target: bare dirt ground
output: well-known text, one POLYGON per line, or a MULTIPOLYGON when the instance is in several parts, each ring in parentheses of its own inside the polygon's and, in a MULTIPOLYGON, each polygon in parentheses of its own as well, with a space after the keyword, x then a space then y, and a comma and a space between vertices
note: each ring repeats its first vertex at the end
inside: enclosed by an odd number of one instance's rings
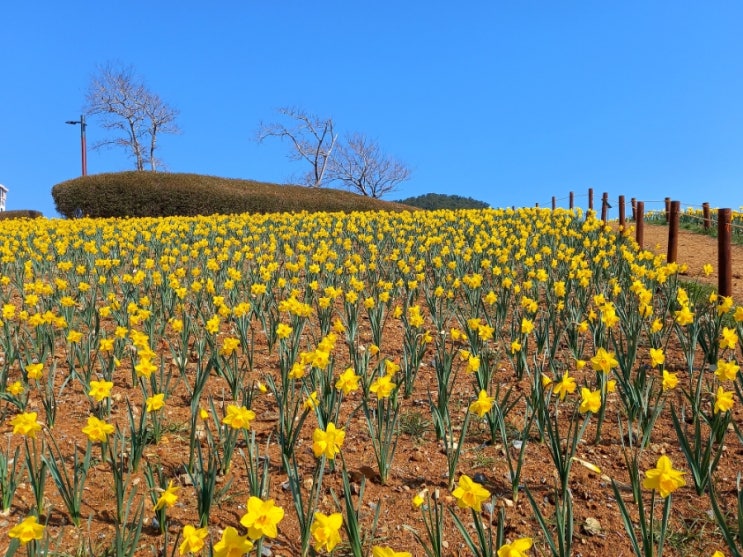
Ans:
MULTIPOLYGON (((420 511, 412 507, 411 499, 419 490, 439 491, 447 506, 469 524, 472 516, 457 509, 447 488, 446 459, 433 430, 428 399, 435 377, 429 352, 419 374, 413 396, 403 402, 401 417, 406 426, 401 431, 389 481, 381 486, 374 471, 376 466, 364 418, 346 411, 341 420, 348 428, 343 453, 357 490, 361 479, 366 477, 366 490, 360 503, 362 527, 369 532, 374 507, 382 506, 375 542, 417 555, 425 555, 406 526, 426 534, 420 511)), ((627 482, 627 473, 621 451, 621 435, 617 427, 621 404, 616 393, 608 395, 608 410, 601 441, 594 444, 595 420, 588 428, 577 456, 601 467, 601 474, 575 464, 571 476, 575 515, 574 556, 631 556, 627 534, 623 527, 609 479, 627 482)), ((160 466, 180 487, 180 499, 169 512, 168 542, 152 524, 152 506, 147 496, 143 533, 135 555, 177 555, 176 537, 185 525, 197 523, 195 494, 182 465, 188 461, 189 403, 187 391, 175 371, 174 386, 163 416, 165 434, 160 442, 145 449, 144 462, 160 466)), ((115 533, 110 466, 97 457, 87 479, 83 500, 83 526, 74 528, 51 479, 47 479, 46 513, 40 520, 47 523, 57 555, 106 555, 115 533)), ((696 495, 668 413, 664 411, 654 430, 652 441, 640 460, 643 471, 653 467, 661 454, 668 454, 677 468, 685 469, 688 486, 674 493, 671 531, 664 552, 670 556, 711 555, 715 549, 726 550, 710 514, 708 497, 696 495)), ((457 471, 479 479, 496 498, 497 506, 506 509, 506 538, 533 537, 542 554, 549 554, 524 491, 514 501, 505 454, 514 448, 490 443, 487 428, 481 423, 471 423, 457 471)), ((275 441, 276 402, 269 394, 259 395, 252 406, 258 416, 252 426, 263 450, 270 441, 271 482, 270 496, 286 510, 277 539, 268 544, 274 557, 298 555, 298 523, 275 441)), ((245 510, 248 488, 243 461, 236 457, 229 472, 218 480, 218 488, 232 482, 226 493, 214 502, 210 516, 210 537, 215 543, 226 526, 241 528, 239 521, 245 510)), ((547 447, 531 432, 521 481, 528 486, 549 521, 555 509, 551 495, 554 469, 547 447)), ((79 384, 64 391, 53 433, 64 455, 86 446, 80 430, 88 415, 88 403, 79 384)), ((677 261, 688 264, 687 278, 717 284, 716 271, 705 278, 701 268, 708 262, 716 268, 716 239, 681 230, 677 261)), ((731 433, 716 475, 721 493, 729 510, 735 493, 735 477, 740 470, 743 448, 731 433)), ((18 488, 10 514, 0 517, 0 554, 5 552, 9 530, 31 512, 35 501, 30 485, 24 480, 18 488)), ((122 377, 116 386, 111 421, 126 427, 126 397, 141 405, 142 394, 122 377)), ((246 380, 258 382, 277 369, 276 355, 265 351, 265 340, 257 339, 255 369, 246 380)), ((313 417, 306 422, 296 451, 306 480, 315 462, 311 449, 312 430, 317 426, 313 417)), ((337 467, 325 475, 318 509, 327 514, 336 511, 330 490, 341 493, 341 476, 337 467)), ((496 363, 495 381, 514 386, 517 392, 528 392, 529 380, 515 381, 510 363, 505 357, 496 363)), ((447 511, 445 525, 446 555, 469 555, 447 511)), ((644 247, 665 254, 668 228, 646 225, 644 247)), ((463 372, 452 399, 459 419, 471 398, 472 384, 463 372)), ((743 302, 743 284, 740 271, 743 260, 743 247, 733 248, 733 294, 737 303, 743 302)), ((683 377, 684 361, 680 351, 668 350, 667 368, 683 377)), ((393 346, 401 346, 402 330, 400 322, 392 322, 385 335, 393 346)), ((218 403, 225 387, 214 377, 203 396, 213 395, 218 403)), ((147 492, 141 469, 132 480, 141 495, 147 492)), ((0 422, 10 440, 9 412, 6 406, 0 422)), ((33 396, 28 409, 44 414, 37 397, 33 396)), ((344 404, 353 409, 360 401, 356 392, 344 404)), ((518 426, 523 402, 510 419, 518 426)), ((743 420, 740 404, 735 406, 735 420, 743 420)), ((347 547, 339 546, 336 555, 349 555, 347 547)), ((173 366, 172 357, 163 352, 166 366, 173 366)), ((631 493, 623 493, 628 505, 632 506, 631 493)), ((339 353, 336 361, 345 361, 346 355, 339 353)), ((579 382, 591 376, 575 375, 579 382)))

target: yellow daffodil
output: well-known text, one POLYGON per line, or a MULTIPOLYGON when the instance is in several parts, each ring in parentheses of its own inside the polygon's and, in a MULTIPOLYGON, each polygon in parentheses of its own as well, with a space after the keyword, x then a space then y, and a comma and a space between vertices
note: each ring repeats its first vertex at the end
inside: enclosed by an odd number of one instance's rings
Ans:
POLYGON ((310 531, 314 541, 314 547, 315 551, 319 551, 324 550, 330 553, 341 542, 340 531, 343 521, 341 513, 334 513, 330 515, 326 515, 320 512, 315 512, 310 531))
POLYGON ((688 305, 683 305, 681 309, 675 312, 675 319, 678 324, 684 326, 688 325, 692 323, 694 319, 694 314, 688 305))
POLYGON ((345 431, 342 429, 337 429, 334 423, 329 422, 324 432, 321 428, 316 428, 313 434, 313 451, 316 458, 325 455, 328 460, 333 460, 340 451, 345 438, 345 431))
POLYGON ((360 376, 355 373, 354 368, 349 367, 340 375, 335 385, 335 389, 342 391, 345 396, 359 389, 360 376))
POLYGON ((103 381, 91 380, 90 383, 90 390, 88 393, 92 398, 98 402, 100 402, 104 399, 110 396, 111 391, 113 386, 113 382, 102 380, 103 381))
POLYGON ((41 430, 41 426, 37 421, 37 412, 24 412, 13 417, 10 421, 10 423, 13 427, 13 434, 19 434, 26 437, 35 438, 37 432, 41 430))
POLYGON ((196 528, 191 525, 184 525, 182 532, 182 537, 183 541, 179 547, 179 554, 183 555, 187 553, 199 553, 205 546, 205 540, 208 535, 208 527, 196 528))
POLYGON ((728 348, 734 350, 738 341, 738 336, 736 331, 727 327, 723 327, 719 341, 719 348, 724 349, 728 348))
POLYGON ((678 378, 676 373, 671 373, 664 369, 662 379, 662 387, 663 391, 673 390, 678 384, 678 378))
POLYGON ((417 509, 421 507, 425 503, 425 499, 427 494, 427 489, 424 489, 416 494, 412 499, 412 503, 413 507, 417 509))
POLYGON ((396 386, 389 375, 385 375, 377 378, 371 385, 369 391, 377 395, 377 399, 384 399, 390 396, 396 386))
POLYGON ((384 362, 385 371, 385 375, 391 378, 401 369, 400 365, 393 361, 388 359, 387 358, 384 362))
POLYGON ((481 513, 483 502, 490 498, 491 493, 480 484, 472 480, 469 476, 462 474, 459 479, 458 484, 452 493, 452 495, 457 501, 459 508, 470 508, 481 513))
POLYGON ((155 505, 153 510, 156 511, 167 507, 168 508, 172 507, 176 502, 178 498, 178 492, 180 489, 180 487, 174 485, 173 481, 170 479, 168 486, 162 493, 158 499, 155 505))
POLYGON ((222 346, 220 350, 220 354, 228 358, 240 347, 240 339, 232 337, 227 337, 223 339, 222 346))
POLYGON ((208 333, 212 334, 216 334, 219 330, 220 326, 220 319, 218 315, 214 315, 213 317, 208 320, 205 325, 205 329, 208 333))
POLYGON ((226 408, 226 414, 221 423, 228 425, 233 429, 250 429, 250 423, 254 420, 256 416, 255 412, 245 407, 232 404, 229 404, 226 408))
POLYGON ((560 397, 560 400, 564 400, 567 394, 572 394, 576 390, 577 386, 574 378, 570 377, 568 372, 566 371, 558 382, 556 382, 553 388, 553 392, 555 395, 560 397))
POLYGON ((24 545, 35 540, 42 540, 44 533, 44 526, 38 523, 36 516, 30 516, 25 518, 22 522, 10 529, 8 535, 10 538, 17 539, 24 545))
POLYGON ((223 532, 220 540, 213 546, 213 557, 242 557, 251 551, 253 547, 253 543, 249 540, 247 535, 240 536, 237 530, 233 527, 227 526, 223 532))
POLYGON ((657 491, 663 499, 681 487, 686 485, 685 481, 682 476, 684 472, 673 469, 672 462, 668 456, 662 455, 657 462, 656 468, 648 470, 645 474, 645 477, 642 484, 643 488, 657 491))
POLYGON ((477 356, 469 356, 468 358, 468 362, 467 371, 472 373, 477 372, 480 368, 480 358, 477 356))
POLYGON ((7 392, 12 395, 17 397, 24 393, 24 389, 23 384, 19 381, 15 381, 6 387, 7 392))
POLYGON ((42 378, 42 372, 44 365, 43 363, 34 363, 26 365, 26 372, 29 379, 38 380, 42 378))
POLYGON ((733 391, 727 391, 720 386, 717 390, 715 397, 714 409, 714 413, 726 412, 730 410, 734 405, 734 401, 733 397, 734 393, 733 391))
POLYGON ((82 428, 82 432, 86 435, 91 442, 99 442, 104 443, 108 440, 108 435, 112 434, 115 430, 114 426, 103 421, 94 416, 89 416, 88 421, 86 426, 82 428))
POLYGON ((398 552, 387 546, 372 546, 372 557, 412 557, 412 553, 405 551, 398 552))
POLYGON ((649 353, 651 363, 651 367, 655 367, 662 366, 665 361, 665 355, 662 348, 650 348, 649 353))
POLYGON ((303 409, 307 410, 311 410, 316 408, 319 404, 319 396, 317 391, 313 391, 303 402, 303 409))
POLYGON ((288 325, 283 323, 279 323, 276 328, 276 332, 277 338, 281 339, 285 339, 289 337, 292 332, 292 327, 288 325))
POLYGON ((146 399, 146 412, 153 412, 158 411, 163 408, 165 403, 163 398, 165 397, 164 393, 159 393, 151 396, 146 399))
POLYGON ((584 386, 581 390, 581 402, 578 410, 582 413, 590 412, 596 413, 600 410, 602 402, 601 397, 601 391, 599 390, 592 391, 584 386))
POLYGON ((597 351, 595 356, 591 360, 592 366, 595 371, 600 371, 604 373, 609 373, 612 369, 618 365, 618 363, 613 352, 608 351, 601 346, 597 351))
POLYGON ((486 390, 480 390, 478 397, 469 407, 470 412, 475 414, 481 418, 491 409, 494 403, 494 397, 489 397, 486 390))
POLYGON ((152 362, 150 358, 142 357, 137 365, 135 365, 135 371, 138 377, 142 377, 149 378, 153 372, 157 371, 158 367, 152 362))
POLYGON ((736 361, 732 360, 728 361, 722 360, 718 360, 716 369, 714 374, 722 381, 734 381, 740 369, 736 361))
POLYGON ((533 543, 531 538, 520 538, 512 542, 505 544, 498 549, 497 554, 498 557, 527 557, 528 553, 531 548, 533 543))
POLYGON ((248 529, 248 537, 252 540, 256 540, 262 537, 276 538, 278 534, 277 526, 284 517, 284 509, 275 505, 273 498, 266 501, 252 495, 248 500, 247 505, 247 512, 241 517, 240 522, 244 527, 248 529))

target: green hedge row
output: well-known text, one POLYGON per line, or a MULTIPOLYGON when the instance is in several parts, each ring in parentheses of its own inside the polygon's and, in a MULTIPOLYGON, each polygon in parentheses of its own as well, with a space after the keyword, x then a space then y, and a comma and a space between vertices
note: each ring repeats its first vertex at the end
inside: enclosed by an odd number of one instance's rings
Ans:
POLYGON ((43 217, 43 215, 40 211, 34 210, 11 210, 0 212, 0 220, 5 219, 35 218, 43 217))
POLYGON ((86 176, 60 183, 51 188, 57 212, 68 218, 80 216, 99 217, 148 217, 280 212, 325 211, 400 210, 411 208, 339 190, 324 188, 320 189, 297 186, 270 184, 248 180, 230 179, 194 174, 131 171, 86 176))

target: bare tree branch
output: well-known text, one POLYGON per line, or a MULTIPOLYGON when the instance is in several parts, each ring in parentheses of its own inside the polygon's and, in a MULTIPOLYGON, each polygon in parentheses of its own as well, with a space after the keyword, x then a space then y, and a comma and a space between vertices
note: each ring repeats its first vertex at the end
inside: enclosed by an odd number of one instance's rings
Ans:
POLYGON ((107 146, 120 147, 127 151, 134 160, 136 170, 143 170, 147 163, 155 172, 158 162, 155 156, 158 133, 180 133, 175 120, 179 112, 165 103, 158 95, 150 92, 131 67, 124 67, 108 64, 99 68, 89 84, 86 96, 86 113, 99 118, 101 127, 112 132, 112 136, 102 140, 92 146, 96 149, 107 146))
POLYGON ((337 138, 332 119, 322 119, 299 108, 283 107, 277 110, 285 119, 289 120, 292 124, 275 123, 261 124, 257 133, 257 138, 260 143, 268 137, 276 137, 290 141, 292 148, 288 156, 292 160, 304 160, 312 167, 304 179, 304 184, 313 187, 321 187, 327 169, 330 163, 337 138))
POLYGON ((347 138, 346 142, 337 146, 328 174, 329 180, 338 182, 347 189, 363 195, 375 198, 379 198, 395 190, 399 184, 409 179, 411 172, 409 168, 401 161, 383 153, 377 142, 369 139, 364 135, 356 133, 347 138))

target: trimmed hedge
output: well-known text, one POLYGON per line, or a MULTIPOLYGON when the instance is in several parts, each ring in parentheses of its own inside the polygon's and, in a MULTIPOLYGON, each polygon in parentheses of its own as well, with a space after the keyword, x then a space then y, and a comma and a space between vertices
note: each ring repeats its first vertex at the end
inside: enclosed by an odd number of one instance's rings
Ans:
POLYGON ((0 220, 5 219, 37 218, 43 217, 43 215, 40 211, 34 210, 11 210, 0 212, 0 220))
POLYGON ((138 171, 85 176, 57 184, 51 189, 57 212, 68 218, 79 216, 100 217, 148 217, 280 212, 321 211, 409 210, 408 206, 383 201, 335 189, 272 184, 247 180, 220 178, 206 175, 138 171))

